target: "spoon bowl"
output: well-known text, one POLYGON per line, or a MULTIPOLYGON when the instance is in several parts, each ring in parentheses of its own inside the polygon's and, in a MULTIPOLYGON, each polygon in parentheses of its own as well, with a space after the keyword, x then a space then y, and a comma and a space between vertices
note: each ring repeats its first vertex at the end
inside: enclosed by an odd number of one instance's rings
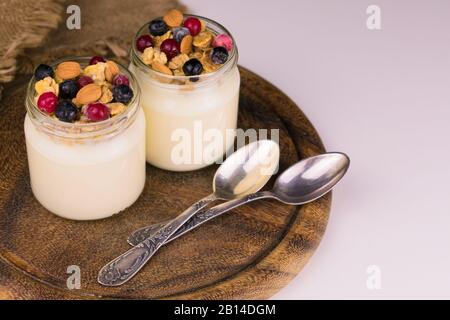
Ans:
POLYGON ((272 196, 278 200, 287 204, 297 205, 310 202, 322 196, 333 188, 336 183, 344 176, 350 164, 350 160, 347 155, 337 152, 332 152, 305 159, 295 164, 283 172, 277 179, 272 190, 272 196))
POLYGON ((230 200, 235 199, 258 191, 266 184, 273 174, 275 174, 278 168, 280 153, 278 144, 271 140, 260 140, 249 144, 239 149, 234 153, 228 157, 224 163, 217 170, 213 180, 213 187, 214 193, 219 199, 230 200))

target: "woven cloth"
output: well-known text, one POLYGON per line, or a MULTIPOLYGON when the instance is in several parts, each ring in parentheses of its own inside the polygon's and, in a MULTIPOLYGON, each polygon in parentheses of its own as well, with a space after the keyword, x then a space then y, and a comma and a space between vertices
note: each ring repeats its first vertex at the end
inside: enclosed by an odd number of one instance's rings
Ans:
POLYGON ((39 46, 45 37, 52 28, 56 28, 61 19, 62 7, 57 1, 45 0, 2 0, 0 3, 0 83, 8 82, 12 80, 17 69, 16 57, 26 48, 39 46))
POLYGON ((127 57, 130 45, 136 32, 140 26, 157 16, 161 16, 171 8, 185 9, 175 0, 78 0, 1 0, 0 5, 0 97, 2 84, 12 81, 15 76, 22 74, 30 74, 36 65, 42 62, 50 62, 55 59, 71 55, 90 55, 99 54, 125 61, 127 57), (67 29, 66 21, 71 15, 65 11, 69 5, 76 5, 80 7, 81 28, 72 30, 67 29))

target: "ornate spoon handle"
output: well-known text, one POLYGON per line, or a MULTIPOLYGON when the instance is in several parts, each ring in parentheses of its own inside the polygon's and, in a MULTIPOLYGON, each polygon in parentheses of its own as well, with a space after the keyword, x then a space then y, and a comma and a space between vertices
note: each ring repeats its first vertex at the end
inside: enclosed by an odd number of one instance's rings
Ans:
MULTIPOLYGON (((237 207, 259 199, 271 197, 271 193, 266 191, 251 194, 241 198, 225 202, 215 206, 209 209, 203 210, 197 213, 192 217, 169 238, 166 243, 170 242, 202 224, 216 217, 237 207)), ((170 220, 164 222, 151 225, 134 231, 127 240, 130 245, 135 246, 140 244, 141 242, 150 237, 165 224, 170 223, 170 220)))
POLYGON ((187 221, 196 213, 211 202, 217 199, 216 195, 212 194, 200 200, 187 209, 176 218, 155 233, 150 237, 108 263, 100 271, 98 277, 98 282, 103 285, 108 286, 118 286, 124 284, 134 276, 146 263, 165 242, 168 238, 172 235, 187 221))

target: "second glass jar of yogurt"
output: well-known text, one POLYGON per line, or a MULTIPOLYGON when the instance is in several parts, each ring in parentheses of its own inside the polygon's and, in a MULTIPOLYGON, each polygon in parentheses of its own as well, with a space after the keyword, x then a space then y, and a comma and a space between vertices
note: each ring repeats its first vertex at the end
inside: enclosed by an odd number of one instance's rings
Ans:
POLYGON ((145 145, 145 117, 140 105, 140 90, 134 78, 124 67, 111 61, 106 61, 100 57, 91 58, 71 58, 60 61, 52 65, 40 65, 30 82, 25 103, 27 110, 24 126, 32 191, 38 201, 52 213, 65 218, 77 220, 89 220, 105 218, 124 210, 135 202, 144 188, 146 176, 145 145))
POLYGON ((182 15, 174 9, 167 15, 145 24, 138 32, 131 50, 131 63, 129 68, 134 74, 142 90, 142 105, 146 118, 147 129, 146 146, 146 158, 149 163, 160 168, 173 171, 187 171, 199 169, 209 165, 220 159, 233 146, 237 123, 240 81, 240 75, 237 67, 238 51, 231 34, 219 23, 203 17, 191 15, 182 15))

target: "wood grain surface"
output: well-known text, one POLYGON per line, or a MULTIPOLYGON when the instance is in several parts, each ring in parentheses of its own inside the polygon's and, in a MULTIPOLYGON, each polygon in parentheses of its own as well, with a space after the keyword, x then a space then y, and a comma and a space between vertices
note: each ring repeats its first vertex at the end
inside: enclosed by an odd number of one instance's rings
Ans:
MULTIPOLYGON (((181 299, 262 299, 269 298, 289 282, 302 268, 316 249, 326 228, 331 202, 330 194, 310 204, 296 207, 269 200, 260 201, 241 207, 211 221, 164 247, 151 260, 136 277, 121 287, 111 288, 102 287, 96 280, 99 269, 111 259, 129 248, 126 242, 127 235, 137 228, 174 217, 197 200, 210 193, 212 179, 217 166, 189 173, 174 173, 147 166, 147 181, 143 194, 133 206, 112 218, 89 222, 79 222, 62 219, 48 212, 33 197, 30 187, 23 130, 25 87, 25 79, 13 90, 8 90, 0 104, 0 299, 94 299, 98 298, 181 299), (81 290, 67 290, 67 268, 70 264, 81 267, 81 290)), ((298 107, 277 88, 248 70, 241 68, 242 82, 240 100, 239 128, 280 129, 281 171, 302 158, 324 152, 324 148, 316 131, 298 107)), ((61 197, 69 196, 62 191, 61 197)))

